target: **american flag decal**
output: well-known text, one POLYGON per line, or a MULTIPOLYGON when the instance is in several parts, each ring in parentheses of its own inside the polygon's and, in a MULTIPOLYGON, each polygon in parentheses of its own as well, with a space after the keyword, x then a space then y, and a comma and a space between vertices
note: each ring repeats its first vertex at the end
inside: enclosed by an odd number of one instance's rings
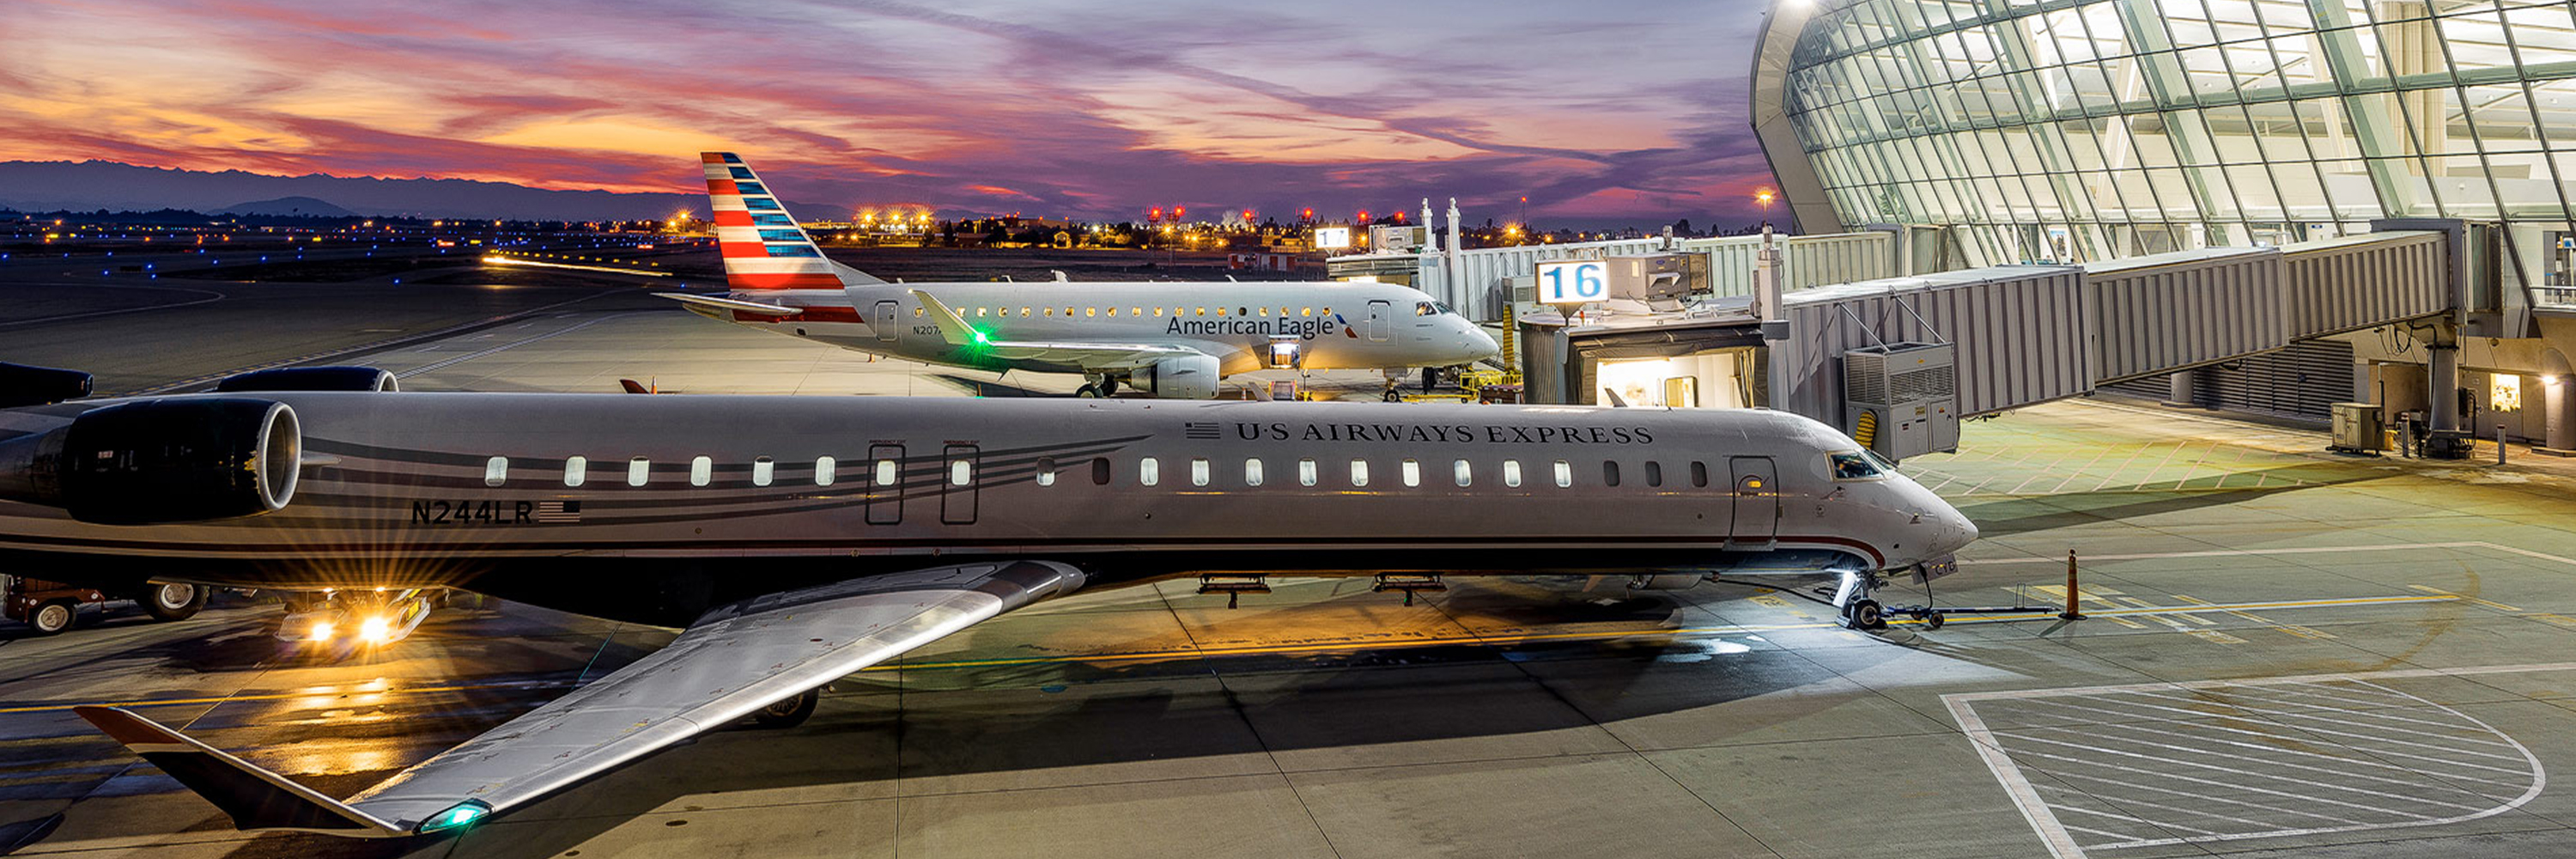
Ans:
POLYGON ((541 524, 554 524, 577 523, 581 521, 581 501, 540 501, 537 507, 535 521, 541 524))
POLYGON ((1219 424, 1210 422, 1187 422, 1184 426, 1184 439, 1199 440, 1214 440, 1221 438, 1221 428, 1219 424))

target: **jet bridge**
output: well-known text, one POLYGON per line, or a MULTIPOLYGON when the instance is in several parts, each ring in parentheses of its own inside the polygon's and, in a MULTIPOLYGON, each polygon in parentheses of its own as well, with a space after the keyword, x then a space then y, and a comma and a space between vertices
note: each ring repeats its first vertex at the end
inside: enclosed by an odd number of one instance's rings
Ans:
MULTIPOLYGON (((2439 315, 2455 309, 2459 283, 2450 259, 2452 236, 2442 231, 2389 231, 2274 247, 2205 249, 2069 266, 2007 266, 1859 282, 1789 292, 1781 301, 1785 338, 1770 342, 1767 377, 1770 405, 1885 438, 1875 425, 1891 418, 1863 405, 1877 391, 1848 389, 1845 356, 1866 358, 1869 369, 1916 346, 1947 346, 1955 382, 1949 391, 1914 390, 1929 403, 1950 397, 1947 421, 2091 393, 2101 385, 2156 377, 2282 350, 2297 342, 2439 315)), ((1916 408, 1897 419, 1937 413, 1916 408)), ((1934 429, 1931 438, 1956 438, 1934 429)))

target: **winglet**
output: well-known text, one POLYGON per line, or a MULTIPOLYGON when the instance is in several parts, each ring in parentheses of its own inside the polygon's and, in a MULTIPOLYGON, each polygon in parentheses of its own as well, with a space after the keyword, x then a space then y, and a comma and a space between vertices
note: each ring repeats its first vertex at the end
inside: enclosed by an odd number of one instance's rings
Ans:
POLYGON ((952 345, 961 346, 985 344, 991 342, 989 336, 967 324, 961 316, 934 297, 920 289, 913 289, 908 292, 929 311, 929 316, 946 341, 952 345))
POLYGON ((376 817, 119 707, 75 706, 74 712, 229 815, 238 829, 308 831, 348 837, 387 838, 412 835, 414 831, 376 817))

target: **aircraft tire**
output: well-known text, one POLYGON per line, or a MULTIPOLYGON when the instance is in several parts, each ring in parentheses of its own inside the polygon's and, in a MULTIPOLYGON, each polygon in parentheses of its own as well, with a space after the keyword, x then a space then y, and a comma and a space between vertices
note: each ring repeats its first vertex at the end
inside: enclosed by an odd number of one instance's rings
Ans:
POLYGON ((151 585, 139 601, 148 615, 158 621, 178 621, 193 617, 205 607, 209 596, 207 590, 194 585, 166 583, 151 585))
POLYGON ((802 724, 812 715, 818 706, 820 689, 806 691, 796 696, 773 703, 754 713, 754 718, 759 727, 767 729, 781 729, 792 728, 802 724))
POLYGON ((1871 631, 1885 629, 1887 625, 1880 604, 1872 600, 1863 599, 1853 602, 1848 608, 1846 615, 1846 624, 1853 629, 1871 631))
POLYGON ((1086 383, 1077 389, 1073 396, 1080 398, 1099 398, 1101 395, 1096 387, 1086 383))
POLYGON ((28 615, 27 622, 37 634, 50 636, 61 633, 71 627, 77 618, 77 604, 69 600, 58 600, 40 605, 28 615))
POLYGON ((1114 395, 1118 386, 1116 377, 1104 376, 1096 387, 1099 395, 1104 398, 1114 395))

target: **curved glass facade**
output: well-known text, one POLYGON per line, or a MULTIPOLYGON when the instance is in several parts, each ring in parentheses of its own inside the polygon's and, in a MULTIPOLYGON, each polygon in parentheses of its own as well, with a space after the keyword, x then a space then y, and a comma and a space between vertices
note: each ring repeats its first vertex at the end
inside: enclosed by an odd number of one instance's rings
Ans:
MULTIPOLYGON (((2290 242, 2362 231, 2376 217, 2437 217, 2506 223, 2507 287, 2566 287, 2572 254, 2558 247, 2576 228, 2576 19, 2568 2, 2293 0, 1851 0, 1819 10, 1796 35, 1783 81, 1782 106, 1834 209, 1846 223, 1966 224, 1958 238, 1971 263, 2074 262, 2208 246, 2290 242)), ((2563 291, 2543 288, 2534 295, 2550 305, 2563 291)))

